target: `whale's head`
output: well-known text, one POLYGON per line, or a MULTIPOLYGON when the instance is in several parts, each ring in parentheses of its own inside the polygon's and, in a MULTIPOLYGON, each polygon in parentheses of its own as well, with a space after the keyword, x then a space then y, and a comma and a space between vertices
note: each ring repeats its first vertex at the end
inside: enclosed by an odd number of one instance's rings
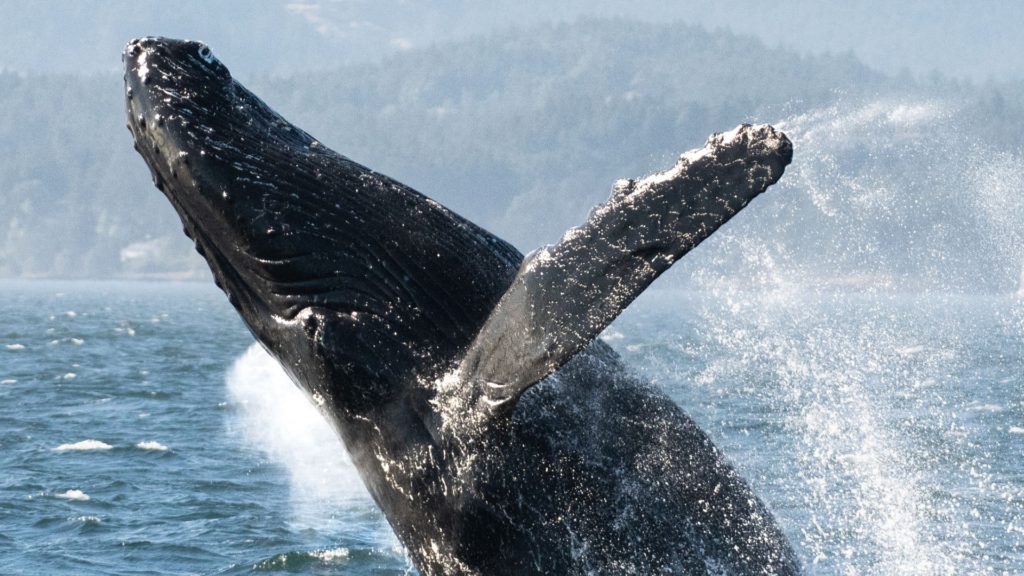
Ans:
POLYGON ((306 261, 308 254, 297 236, 307 235, 310 220, 289 197, 294 191, 281 182, 279 164, 293 164, 305 153, 315 155, 313 138, 294 128, 233 79, 229 71, 203 42, 142 37, 129 43, 123 52, 128 126, 158 188, 167 196, 182 220, 184 233, 194 240, 196 249, 207 261, 216 280, 257 337, 269 348, 289 339, 281 333, 298 328, 319 292, 315 262, 306 261))
MULTIPOLYGON (((128 127, 159 188, 173 204, 198 252, 205 257, 216 280, 257 338, 307 387, 316 388, 315 382, 360 380, 377 384, 407 377, 449 360, 469 339, 507 284, 519 261, 514 249, 419 194, 332 151, 280 116, 234 79, 204 42, 144 37, 128 43, 124 55, 128 127)), ((313 389, 314 396, 331 392, 313 389)))

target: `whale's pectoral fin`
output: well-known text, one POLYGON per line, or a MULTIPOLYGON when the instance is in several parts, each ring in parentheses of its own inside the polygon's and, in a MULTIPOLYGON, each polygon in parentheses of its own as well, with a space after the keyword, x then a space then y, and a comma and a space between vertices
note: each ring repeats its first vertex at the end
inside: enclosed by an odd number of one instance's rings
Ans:
POLYGON ((590 342, 658 276, 781 177, 792 156, 792 145, 786 136, 767 125, 743 125, 730 132, 713 135, 703 148, 686 152, 672 169, 635 181, 618 181, 608 202, 594 209, 585 225, 569 230, 558 244, 540 249, 524 260, 515 279, 472 342, 460 366, 461 377, 478 388, 482 404, 497 413, 510 410, 522 392, 561 366, 590 342))

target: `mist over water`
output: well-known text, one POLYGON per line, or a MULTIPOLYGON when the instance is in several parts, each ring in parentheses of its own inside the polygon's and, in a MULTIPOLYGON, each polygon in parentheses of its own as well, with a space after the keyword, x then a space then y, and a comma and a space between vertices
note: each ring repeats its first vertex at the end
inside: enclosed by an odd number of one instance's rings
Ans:
POLYGON ((688 266, 693 272, 698 290, 719 282, 746 284, 749 289, 773 289, 790 284, 816 290, 1007 294, 1020 291, 1024 264, 1024 162, 1019 155, 967 134, 971 117, 955 101, 884 99, 876 101, 843 103, 792 116, 776 123, 794 141, 794 161, 780 182, 729 225, 711 238, 688 266))

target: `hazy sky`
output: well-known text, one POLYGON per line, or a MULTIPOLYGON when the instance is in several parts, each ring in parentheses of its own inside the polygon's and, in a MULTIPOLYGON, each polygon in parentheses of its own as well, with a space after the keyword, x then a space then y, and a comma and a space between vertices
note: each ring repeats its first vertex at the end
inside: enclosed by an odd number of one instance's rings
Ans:
POLYGON ((0 0, 0 66, 21 71, 118 71, 117 54, 127 39, 141 35, 183 36, 206 40, 241 72, 284 74, 293 69, 328 68, 401 50, 515 26, 524 27, 547 21, 606 16, 628 17, 644 20, 696 23, 756 36, 772 45, 785 45, 804 52, 852 52, 870 65, 893 74, 904 68, 920 75, 934 69, 950 75, 978 81, 1024 79, 1024 36, 1019 29, 1024 20, 1024 2, 1005 0, 899 0, 826 1, 820 0, 792 0, 785 2, 726 0, 713 2, 638 0, 626 2, 605 0, 521 1, 514 3, 494 3, 481 0, 269 0, 233 2, 126 0, 0 0))

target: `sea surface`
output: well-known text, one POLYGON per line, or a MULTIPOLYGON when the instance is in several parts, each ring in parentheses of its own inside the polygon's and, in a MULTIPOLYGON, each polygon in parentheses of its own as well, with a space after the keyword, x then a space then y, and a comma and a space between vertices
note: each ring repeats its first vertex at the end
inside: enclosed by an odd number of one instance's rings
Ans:
MULTIPOLYGON (((208 284, 0 282, 0 574, 414 574, 394 536, 362 487, 339 442, 312 407, 254 342, 222 294, 208 284)), ((1010 296, 851 294, 793 289, 755 292, 720 287, 700 292, 652 290, 601 336, 697 420, 773 510, 810 574, 1024 574, 1024 301, 1010 296)))

